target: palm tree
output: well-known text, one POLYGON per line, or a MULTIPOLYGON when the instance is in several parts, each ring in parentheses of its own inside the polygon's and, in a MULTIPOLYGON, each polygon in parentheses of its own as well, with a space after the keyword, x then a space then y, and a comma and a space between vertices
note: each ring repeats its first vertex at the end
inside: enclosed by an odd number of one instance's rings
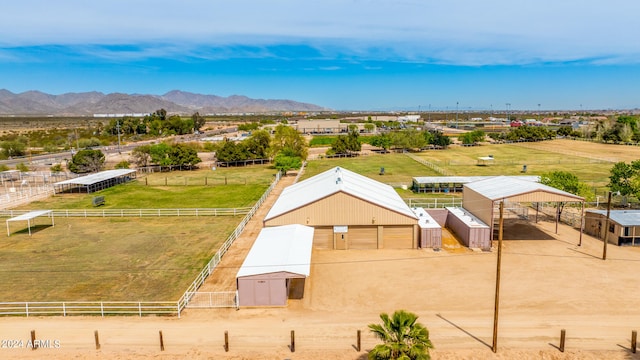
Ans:
POLYGON ((429 339, 429 333, 426 327, 417 322, 418 316, 412 313, 402 310, 398 310, 390 317, 385 312, 380 315, 383 324, 372 324, 368 325, 369 329, 373 332, 375 336, 383 341, 383 344, 376 345, 368 354, 368 358, 372 360, 430 360, 429 349, 434 347, 429 339))

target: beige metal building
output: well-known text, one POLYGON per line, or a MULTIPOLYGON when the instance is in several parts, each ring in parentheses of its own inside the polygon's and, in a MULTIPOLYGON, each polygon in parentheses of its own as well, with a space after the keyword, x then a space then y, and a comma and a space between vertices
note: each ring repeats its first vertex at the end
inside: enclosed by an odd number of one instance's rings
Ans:
POLYGON ((342 168, 336 167, 286 188, 270 210, 264 220, 264 226, 274 226, 296 224, 311 226, 315 228, 313 243, 314 248, 325 249, 345 249, 418 248, 418 218, 392 187, 342 168))
POLYGON ((472 182, 464 185, 463 192, 463 208, 491 227, 491 233, 493 233, 494 226, 499 217, 499 202, 504 201, 523 203, 566 202, 580 202, 584 213, 584 198, 540 183, 503 176, 498 176, 493 178, 472 182))

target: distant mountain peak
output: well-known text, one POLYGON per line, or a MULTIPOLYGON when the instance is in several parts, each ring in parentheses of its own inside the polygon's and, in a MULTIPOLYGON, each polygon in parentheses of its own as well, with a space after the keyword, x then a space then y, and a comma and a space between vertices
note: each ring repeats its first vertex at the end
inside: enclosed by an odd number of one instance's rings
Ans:
POLYGON ((241 95, 232 95, 228 97, 200 94, 179 90, 172 90, 162 95, 114 93, 105 94, 96 91, 55 95, 49 94, 36 90, 30 90, 17 94, 5 89, 0 89, 0 115, 40 115, 85 116, 95 114, 151 113, 162 108, 171 113, 176 113, 188 115, 197 111, 204 115, 210 113, 244 113, 251 112, 256 113, 298 111, 312 112, 331 110, 317 105, 289 100, 254 99, 241 95))

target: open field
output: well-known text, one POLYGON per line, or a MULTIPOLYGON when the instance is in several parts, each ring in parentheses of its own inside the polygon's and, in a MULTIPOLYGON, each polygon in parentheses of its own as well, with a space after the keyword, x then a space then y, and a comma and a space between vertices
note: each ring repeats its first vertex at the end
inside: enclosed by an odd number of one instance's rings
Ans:
POLYGON ((27 234, 26 223, 11 223, 12 235, 0 241, 0 272, 3 284, 0 288, 0 301, 6 302, 11 301, 165 301, 178 299, 240 221, 241 217, 218 217, 122 218, 56 218, 54 228, 48 219, 35 219, 36 226, 31 237, 27 234))
MULTIPOLYGON (((576 155, 580 148, 573 146, 571 154, 546 150, 559 146, 581 145, 587 148, 595 144, 575 141, 571 141, 570 144, 562 143, 570 140, 554 140, 534 143, 485 145, 472 147, 452 147, 446 150, 430 151, 418 153, 416 155, 456 175, 466 176, 485 175, 523 175, 521 172, 523 165, 527 165, 527 175, 538 175, 553 171, 568 171, 576 175, 581 181, 598 188, 605 186, 608 182, 609 172, 614 163, 576 155), (492 164, 485 166, 478 166, 478 157, 493 155, 495 160, 492 164), (561 142, 558 146, 557 142, 561 142)), ((587 155, 597 153, 590 150, 587 155)), ((632 148, 615 145, 624 149, 632 148)), ((640 158, 640 149, 638 149, 638 158, 640 158)))
POLYGON ((327 158, 309 161, 301 180, 311 177, 336 166, 339 166, 381 182, 393 184, 398 183, 411 184, 413 176, 437 176, 439 174, 404 155, 396 153, 389 153, 387 154, 374 154, 352 158, 327 158), (379 175, 381 166, 385 168, 385 175, 379 175))
POLYGON ((264 165, 252 167, 221 169, 214 170, 176 171, 168 173, 152 173, 126 184, 120 185, 90 194, 67 193, 58 195, 22 206, 21 209, 86 209, 93 208, 92 199, 96 196, 104 196, 106 201, 105 208, 129 209, 172 208, 229 208, 250 207, 259 199, 273 180, 276 171, 264 165))

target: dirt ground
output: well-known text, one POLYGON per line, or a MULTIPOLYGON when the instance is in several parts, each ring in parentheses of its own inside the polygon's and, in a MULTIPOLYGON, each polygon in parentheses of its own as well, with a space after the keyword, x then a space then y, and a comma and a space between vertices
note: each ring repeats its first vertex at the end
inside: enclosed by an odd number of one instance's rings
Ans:
MULTIPOLYGON (((188 309, 179 317, 58 317, 0 318, 0 359, 183 359, 366 359, 366 352, 378 343, 367 330, 367 324, 379 322, 379 313, 405 309, 418 314, 422 323, 428 328, 434 347, 432 359, 640 359, 639 355, 630 353, 631 331, 640 327, 640 315, 636 303, 640 296, 637 284, 640 267, 640 248, 608 246, 606 262, 602 260, 602 242, 586 235, 578 247, 579 232, 561 224, 556 235, 554 222, 540 222, 536 225, 519 220, 507 220, 502 258, 498 337, 498 353, 491 352, 497 252, 472 251, 453 246, 437 252, 430 250, 353 250, 343 251, 313 250, 311 277, 306 280, 304 299, 290 301, 287 308, 188 309), (45 343, 37 350, 27 349, 31 330, 35 330, 36 338, 45 343), (558 348, 561 329, 566 329, 566 350, 562 354, 558 348), (356 351, 356 334, 359 329, 362 335, 361 351, 356 351), (223 350, 225 330, 229 335, 229 352, 223 350), (291 330, 295 331, 295 353, 290 350, 291 330), (100 349, 96 350, 94 332, 98 330, 100 349), (160 330, 164 341, 164 352, 160 348, 160 330), (516 233, 529 235, 513 241, 516 233)), ((235 243, 202 289, 210 291, 228 287, 259 229, 259 215, 248 225, 243 237, 235 243)), ((288 176, 274 192, 274 197, 293 179, 288 176)))

